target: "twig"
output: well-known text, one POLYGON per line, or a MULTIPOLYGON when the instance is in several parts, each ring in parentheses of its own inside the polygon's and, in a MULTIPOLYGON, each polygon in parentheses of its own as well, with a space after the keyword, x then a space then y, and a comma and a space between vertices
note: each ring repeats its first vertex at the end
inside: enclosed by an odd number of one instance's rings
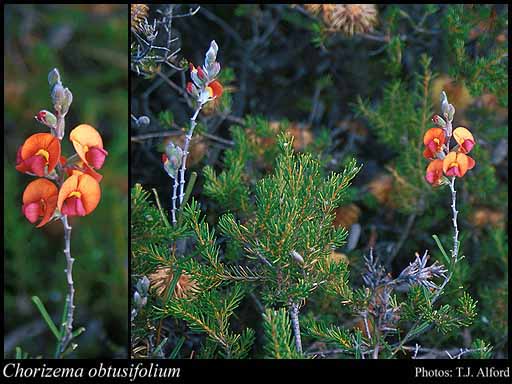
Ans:
POLYGON ((203 105, 204 104, 199 104, 194 114, 191 118, 191 123, 189 131, 185 137, 185 141, 183 151, 183 155, 182 162, 180 170, 180 193, 179 197, 180 201, 180 204, 182 204, 184 196, 184 190, 185 178, 184 178, 186 167, 186 163, 189 151, 190 142, 196 125, 196 120, 199 113, 203 105))
POLYGON ((64 230, 64 235, 65 245, 64 252, 66 259, 66 263, 67 263, 65 271, 67 278, 68 290, 68 294, 66 299, 67 303, 67 312, 66 319, 60 352, 62 354, 66 349, 72 337, 72 327, 74 311, 75 307, 74 302, 74 294, 75 290, 72 275, 72 267, 75 259, 71 257, 70 246, 71 231, 72 227, 68 224, 67 215, 63 215, 62 219, 64 230))
MULTIPOLYGON (((440 296, 446 286, 453 276, 455 265, 459 261, 458 256, 459 248, 458 233, 459 235, 457 220, 458 212, 456 208, 456 200, 455 179, 455 175, 451 179, 450 186, 452 201, 451 205, 452 211, 452 221, 454 230, 454 234, 453 238, 454 242, 452 250, 451 266, 448 274, 434 296, 431 301, 431 306, 435 303, 440 296)), ((392 355, 396 354, 398 350, 402 349, 404 344, 413 336, 411 335, 417 336, 421 333, 425 332, 432 327, 428 326, 419 333, 413 332, 417 327, 419 323, 418 319, 406 335, 398 345, 396 349, 393 351, 392 355)))
POLYGON ((299 314, 299 308, 297 303, 291 303, 290 308, 290 313, 292 324, 293 332, 294 332, 296 348, 298 353, 302 355, 302 347, 300 331, 300 326, 298 314, 299 314))
POLYGON ((433 304, 437 300, 447 284, 450 280, 453 275, 455 264, 459 261, 458 258, 459 247, 458 234, 459 234, 457 221, 458 213, 456 206, 456 204, 455 175, 451 179, 450 186, 452 201, 451 205, 452 211, 452 221, 454 230, 454 234, 453 238, 454 242, 452 250, 451 249, 452 254, 451 265, 450 270, 448 275, 436 293, 431 302, 433 304))
POLYGON ((179 183, 177 175, 173 179, 173 184, 172 203, 171 213, 172 217, 172 222, 173 226, 176 226, 177 221, 176 216, 176 212, 177 208, 176 204, 177 196, 177 191, 179 183))

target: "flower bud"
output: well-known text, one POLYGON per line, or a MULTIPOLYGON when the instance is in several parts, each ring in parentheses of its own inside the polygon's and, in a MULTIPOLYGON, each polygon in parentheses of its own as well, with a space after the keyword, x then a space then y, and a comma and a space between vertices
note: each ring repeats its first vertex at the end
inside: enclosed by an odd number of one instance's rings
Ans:
POLYGON ((300 264, 302 265, 304 264, 304 260, 300 254, 294 250, 293 249, 290 253, 290 254, 294 260, 295 261, 300 264))
POLYGON ((188 82, 186 88, 187 92, 192 96, 195 98, 198 98, 199 94, 197 87, 191 82, 188 82))
POLYGON ((55 128, 57 124, 57 119, 55 115, 50 112, 46 110, 41 110, 35 117, 36 120, 41 123, 51 128, 55 128))
POLYGON ((138 291, 135 291, 133 298, 134 302, 137 307, 141 307, 140 306, 142 299, 142 298, 138 291))
POLYGON ((442 90, 441 97, 441 110, 444 116, 445 114, 445 117, 448 112, 448 101, 446 93, 443 91, 442 90))
POLYGON ((51 70, 48 75, 48 80, 50 87, 53 87, 56 83, 60 83, 61 81, 59 71, 56 69, 58 68, 55 68, 51 70))
POLYGON ((148 291, 150 283, 149 279, 145 276, 142 276, 144 277, 137 281, 136 287, 137 291, 141 292, 145 296, 148 291))
POLYGON ((218 46, 214 39, 213 41, 211 41, 210 47, 208 50, 206 54, 205 61, 205 67, 214 62, 215 62, 218 50, 218 46))
POLYGON ((206 67, 207 77, 208 75, 209 80, 212 80, 216 78, 220 71, 220 63, 216 62, 214 62, 206 67))
POLYGON ((61 83, 57 83, 53 86, 51 94, 52 101, 55 107, 59 106, 60 111, 60 107, 66 98, 65 90, 61 83))
POLYGON ((452 122, 454 117, 455 111, 455 109, 453 105, 451 104, 448 105, 448 110, 447 115, 448 121, 452 122))
POLYGON ((446 126, 446 121, 443 119, 438 115, 434 115, 432 118, 433 123, 437 126, 441 128, 447 127, 446 126))
POLYGON ((164 165, 165 170, 171 178, 177 177, 178 171, 182 164, 183 156, 183 151, 180 147, 175 145, 173 142, 169 142, 166 148, 165 153, 162 158, 164 165))

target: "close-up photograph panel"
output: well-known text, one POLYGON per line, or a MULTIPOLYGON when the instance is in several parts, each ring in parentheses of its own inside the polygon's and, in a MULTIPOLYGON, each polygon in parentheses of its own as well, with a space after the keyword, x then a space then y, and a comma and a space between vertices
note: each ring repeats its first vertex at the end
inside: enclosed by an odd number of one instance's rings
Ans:
POLYGON ((4 5, 4 179, 4 233, 3 288, 4 358, 29 359, 60 359, 127 358, 129 289, 128 228, 128 69, 127 50, 129 37, 127 4, 68 5, 64 4, 4 5))

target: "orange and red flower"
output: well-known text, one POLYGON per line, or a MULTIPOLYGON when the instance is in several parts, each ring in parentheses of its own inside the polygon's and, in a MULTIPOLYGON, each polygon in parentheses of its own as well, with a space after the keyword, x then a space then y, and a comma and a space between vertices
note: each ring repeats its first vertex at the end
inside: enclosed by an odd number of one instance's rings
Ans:
POLYGON ((53 214, 57 206, 58 192, 56 185, 47 179, 39 178, 28 184, 23 194, 22 201, 23 201, 22 210, 23 215, 33 224, 41 217, 43 217, 37 227, 41 227, 49 221, 53 214))
POLYGON ((426 148, 423 153, 424 157, 428 159, 435 159, 437 153, 441 152, 446 140, 445 131, 441 128, 430 128, 425 134, 423 140, 424 144, 426 148))
POLYGON ((441 181, 443 174, 443 160, 437 159, 435 159, 429 164, 426 170, 426 174, 425 178, 429 184, 430 183, 433 186, 437 186, 441 185, 441 181))
POLYGON ((475 166, 475 161, 470 157, 461 152, 451 152, 443 159, 443 170, 446 176, 452 176, 463 177, 467 171, 475 166))
POLYGON ((67 178, 65 182, 62 185, 58 195, 57 205, 62 214, 70 216, 84 216, 91 213, 97 206, 100 200, 101 194, 99 183, 90 175, 84 173, 80 174, 74 174, 67 178))
POLYGON ((466 154, 469 153, 475 144, 475 140, 473 136, 469 130, 463 127, 457 127, 453 132, 453 136, 455 140, 459 146, 459 151, 466 154))
POLYGON ((206 86, 206 89, 209 93, 211 98, 215 97, 216 98, 221 96, 223 92, 223 88, 221 84, 216 80, 215 80, 211 82, 206 86))
POLYGON ((16 169, 21 172, 34 174, 40 177, 42 177, 53 170, 57 164, 60 158, 61 148, 60 141, 54 136, 48 133, 38 133, 29 137, 19 149, 18 148, 16 163, 16 169))
POLYGON ((70 133, 70 138, 78 155, 85 164, 94 168, 98 169, 102 167, 108 152, 103 149, 103 144, 101 136, 92 126, 85 124, 81 124, 73 129, 70 133))

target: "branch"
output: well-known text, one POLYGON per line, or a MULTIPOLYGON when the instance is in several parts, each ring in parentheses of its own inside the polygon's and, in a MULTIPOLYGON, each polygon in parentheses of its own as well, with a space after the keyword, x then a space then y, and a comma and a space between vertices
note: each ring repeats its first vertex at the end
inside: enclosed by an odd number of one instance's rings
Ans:
POLYGON ((185 178, 184 178, 186 167, 186 163, 189 152, 190 141, 191 141, 195 126, 197 125, 196 120, 199 113, 203 105, 204 104, 199 104, 194 114, 191 118, 191 125, 189 130, 186 136, 183 151, 183 155, 181 167, 180 172, 180 191, 179 200, 180 204, 182 204, 184 196, 184 190, 185 178))
POLYGON ((302 347, 300 331, 300 326, 298 314, 299 314, 299 308, 297 303, 291 303, 290 308, 290 313, 292 324, 293 332, 294 332, 296 348, 298 353, 302 355, 302 347))
POLYGON ((72 338, 73 325, 72 327, 75 306, 74 303, 74 284, 72 276, 72 267, 75 259, 71 257, 70 246, 71 231, 72 227, 68 224, 67 215, 63 215, 62 219, 64 230, 65 247, 64 252, 67 264, 65 271, 67 277, 68 293, 66 300, 67 304, 67 308, 66 321, 64 327, 64 333, 61 344, 60 353, 61 354, 65 351, 72 338))

